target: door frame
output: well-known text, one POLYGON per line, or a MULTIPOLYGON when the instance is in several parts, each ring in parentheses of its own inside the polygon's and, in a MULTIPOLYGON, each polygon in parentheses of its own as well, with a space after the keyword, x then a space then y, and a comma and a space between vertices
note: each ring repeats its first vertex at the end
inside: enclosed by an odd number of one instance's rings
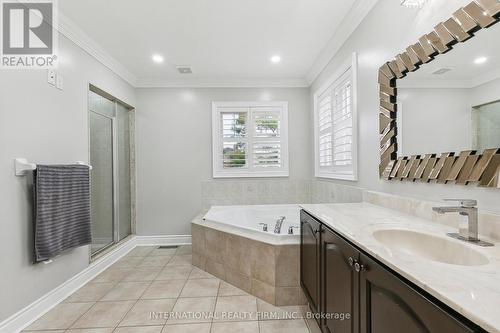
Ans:
POLYGON ((129 104, 117 98, 89 82, 87 86, 87 102, 86 106, 87 118, 87 129, 88 159, 90 162, 90 112, 109 118, 112 122, 112 137, 113 189, 112 193, 113 203, 113 242, 99 250, 92 252, 91 246, 89 246, 89 264, 103 255, 111 251, 119 245, 130 239, 130 236, 136 234, 136 180, 135 149, 136 145, 135 140, 135 108, 129 104), (129 165, 130 171, 130 199, 131 234, 120 241, 119 210, 117 196, 119 189, 118 169, 117 141, 117 128, 116 121, 117 103, 121 104, 127 108, 129 113, 129 121, 130 139, 129 137, 130 151, 129 165), (114 102, 114 117, 91 110, 89 101, 91 92, 97 94, 114 102))

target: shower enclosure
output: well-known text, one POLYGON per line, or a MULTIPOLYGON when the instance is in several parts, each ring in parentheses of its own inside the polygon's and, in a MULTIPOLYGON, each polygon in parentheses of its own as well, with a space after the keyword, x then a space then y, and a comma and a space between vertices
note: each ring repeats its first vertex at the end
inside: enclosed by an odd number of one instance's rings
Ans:
POLYGON ((93 167, 91 181, 91 207, 92 229, 92 242, 91 251, 92 255, 96 254, 132 234, 133 210, 133 183, 131 158, 133 151, 133 122, 134 112, 133 108, 125 104, 94 86, 90 86, 89 93, 89 130, 90 162, 93 167))

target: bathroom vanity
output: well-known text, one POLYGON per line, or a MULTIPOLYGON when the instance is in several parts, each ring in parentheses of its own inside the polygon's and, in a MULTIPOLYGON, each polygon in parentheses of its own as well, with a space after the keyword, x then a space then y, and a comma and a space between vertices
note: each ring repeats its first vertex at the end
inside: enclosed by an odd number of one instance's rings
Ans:
MULTIPOLYGON (((489 316, 495 317, 493 308, 483 313, 479 312, 471 315, 483 316, 481 324, 476 320, 470 320, 469 312, 482 297, 487 297, 483 290, 474 290, 474 284, 479 285, 485 268, 489 266, 489 273, 495 276, 497 267, 483 262, 455 262, 459 265, 429 261, 403 252, 381 245, 373 235, 390 227, 404 230, 414 223, 431 236, 446 231, 449 227, 428 225, 422 220, 369 204, 355 204, 303 205, 301 216, 301 285, 317 322, 323 333, 369 333, 433 332, 439 333, 482 332, 498 332, 497 323, 491 323, 489 316), (461 288, 464 293, 456 296, 454 288, 461 288), (475 270, 477 274, 477 281, 470 280, 475 270), (467 279, 470 285, 462 284, 461 279, 467 279), (460 270, 467 271, 466 276, 460 276, 460 270)), ((488 300, 494 304, 500 305, 500 300, 492 294, 488 300)), ((462 246, 452 240, 448 244, 462 246)), ((482 255, 487 252, 476 253, 482 255)))

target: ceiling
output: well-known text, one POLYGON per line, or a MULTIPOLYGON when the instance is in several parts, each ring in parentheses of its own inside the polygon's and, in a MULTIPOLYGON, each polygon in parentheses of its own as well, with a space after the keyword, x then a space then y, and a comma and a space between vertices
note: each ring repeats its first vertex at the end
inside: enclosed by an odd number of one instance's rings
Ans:
POLYGON ((60 19, 64 19, 67 29, 78 31, 107 58, 128 73, 138 86, 163 86, 188 84, 247 83, 295 85, 308 85, 305 79, 321 53, 339 30, 346 30, 344 25, 353 25, 352 15, 360 16, 358 7, 364 7, 365 15, 372 6, 367 7, 366 2, 377 2, 364 0, 162 0, 140 1, 136 0, 66 0, 59 1, 60 19), (179 74, 176 69, 179 64, 192 66, 193 74, 179 74), (166 60, 161 64, 153 63, 152 54, 162 54, 166 60), (274 55, 281 55, 282 61, 278 64, 272 64, 269 58, 274 55))
POLYGON ((422 65, 420 69, 413 73, 409 73, 407 77, 397 84, 400 87, 439 87, 472 88, 500 77, 500 45, 498 42, 498 37, 500 33, 500 23, 487 29, 483 29, 475 33, 475 36, 464 43, 455 44, 452 50, 442 55, 438 55, 434 60, 426 64, 422 65), (432 74, 441 69, 450 69, 445 73, 440 75, 432 74), (486 60, 482 63, 475 63, 476 60, 483 57, 486 60))

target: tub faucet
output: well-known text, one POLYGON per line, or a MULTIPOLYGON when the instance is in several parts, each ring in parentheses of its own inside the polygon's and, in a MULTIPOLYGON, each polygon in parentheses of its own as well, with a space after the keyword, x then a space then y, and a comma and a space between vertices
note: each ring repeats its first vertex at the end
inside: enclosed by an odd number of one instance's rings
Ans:
POLYGON ((262 226, 262 231, 267 232, 268 230, 268 224, 266 223, 259 223, 260 226, 262 226))
POLYGON ((274 233, 276 234, 280 234, 281 232, 282 223, 283 223, 286 218, 285 216, 282 216, 278 218, 275 225, 274 233))
POLYGON ((288 234, 291 235, 295 234, 294 233, 294 229, 297 229, 301 227, 295 226, 289 226, 288 230, 288 234))
POLYGON ((460 229, 458 233, 449 233, 448 236, 464 241, 476 244, 482 246, 492 246, 492 244, 485 242, 479 240, 478 233, 478 215, 477 200, 462 199, 444 199, 447 201, 459 202, 461 204, 458 206, 436 207, 431 208, 437 213, 442 214, 453 212, 459 213, 460 215, 468 217, 468 229, 464 230, 460 229))

